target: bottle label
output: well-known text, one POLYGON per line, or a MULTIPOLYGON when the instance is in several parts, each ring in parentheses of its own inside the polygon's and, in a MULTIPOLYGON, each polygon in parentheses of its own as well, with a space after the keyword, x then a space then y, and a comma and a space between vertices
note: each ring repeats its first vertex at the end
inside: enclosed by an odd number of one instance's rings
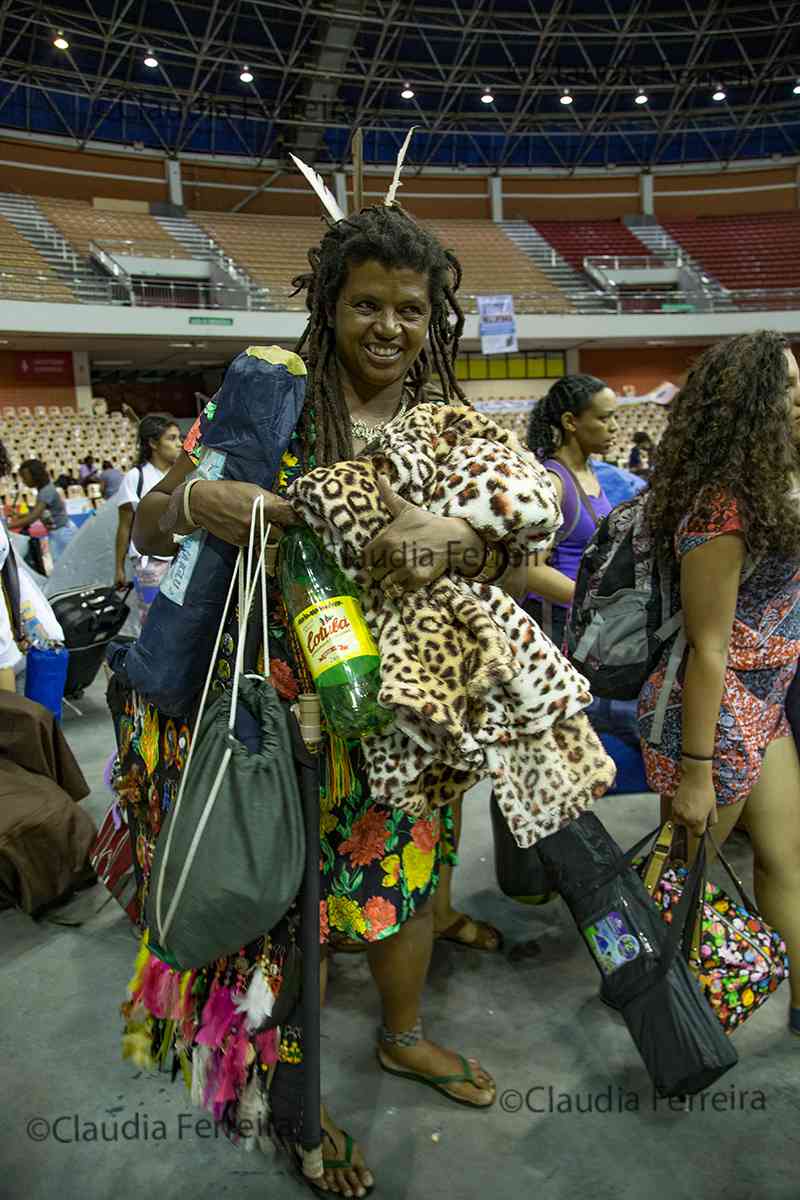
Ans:
POLYGON ((364 620, 356 600, 348 596, 338 596, 307 607, 298 614, 293 623, 313 680, 317 680, 325 671, 339 664, 361 656, 378 656, 378 649, 364 620))

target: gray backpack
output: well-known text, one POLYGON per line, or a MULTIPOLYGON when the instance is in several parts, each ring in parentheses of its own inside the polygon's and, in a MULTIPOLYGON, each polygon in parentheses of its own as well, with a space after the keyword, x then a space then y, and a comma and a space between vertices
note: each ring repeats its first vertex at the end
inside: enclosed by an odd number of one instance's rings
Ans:
MULTIPOLYGON (((674 558, 658 555, 645 518, 645 492, 628 501, 622 503, 600 521, 582 557, 566 633, 567 656, 587 679, 594 696, 611 700, 635 700, 670 645, 665 675, 655 708, 648 742, 660 745, 670 694, 682 662, 687 645, 679 596, 679 575, 674 558)), ((751 574, 755 564, 747 562, 742 574, 743 581, 751 574)))
POLYGON ((242 549, 232 578, 178 795, 160 831, 153 862, 146 911, 151 951, 178 970, 198 968, 233 953, 276 925, 289 909, 299 891, 305 867, 305 830, 287 711, 267 678, 243 675, 246 626, 256 587, 260 581, 265 664, 269 663, 264 562, 267 542, 263 527, 263 500, 255 501, 247 568, 242 549), (233 684, 206 708, 221 638, 237 582, 239 586, 239 641, 233 684), (236 709, 247 708, 248 724, 257 731, 251 749, 240 737, 236 709), (257 505, 262 519, 259 559, 254 578, 251 570, 257 505))

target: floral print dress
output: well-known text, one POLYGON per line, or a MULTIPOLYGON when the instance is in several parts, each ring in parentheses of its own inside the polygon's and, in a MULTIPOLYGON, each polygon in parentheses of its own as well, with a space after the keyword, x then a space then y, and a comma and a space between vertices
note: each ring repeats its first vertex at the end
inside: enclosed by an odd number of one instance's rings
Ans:
MULTIPOLYGON (((232 1140, 252 1144, 250 1113, 269 1112, 269 1132, 296 1141, 300 1136, 302 1117, 302 1035, 298 973, 299 910, 295 905, 277 927, 230 956, 199 970, 178 973, 151 951, 146 929, 122 1012, 125 1019, 122 1054, 144 1067, 163 1067, 172 1059, 174 1076, 180 1069, 194 1101, 208 1108, 232 1140), (280 1027, 254 1032, 248 1028, 239 1007, 259 972, 276 1002, 283 995, 286 1014, 280 1027)), ((334 786, 333 770, 323 771, 320 793, 321 878, 320 941, 341 938, 372 942, 391 936, 435 893, 442 861, 455 862, 451 846, 453 819, 449 807, 417 821, 398 810, 371 804, 359 742, 341 744, 334 786)), ((108 695, 118 741, 116 784, 120 807, 131 829, 140 908, 144 912, 155 845, 164 820, 175 800, 190 745, 192 718, 176 722, 122 687, 114 677, 108 695)), ((270 679, 286 703, 311 686, 275 580, 269 594, 270 679)), ((232 679, 236 649, 237 613, 233 613, 221 642, 213 687, 218 692, 232 679)), ((296 432, 282 460, 275 489, 281 494, 301 472, 302 449, 296 432)), ((188 436, 184 448, 197 460, 203 427, 216 411, 212 401, 188 436)))
MULTIPOLYGON (((747 797, 758 780, 766 748, 774 740, 791 734, 785 710, 786 694, 797 670, 800 653, 800 563, 770 556, 762 560, 741 584, 729 646, 728 661, 715 741, 713 772, 718 805, 733 804, 747 797)), ((682 748, 682 697, 684 662, 669 698, 661 745, 653 746, 647 741, 666 669, 667 654, 641 691, 638 714, 647 778, 652 791, 670 797, 679 785, 682 748)), ((712 504, 710 516, 703 522, 689 514, 681 523, 674 539, 678 563, 687 552, 721 535, 744 531, 734 498, 720 494, 712 504)))

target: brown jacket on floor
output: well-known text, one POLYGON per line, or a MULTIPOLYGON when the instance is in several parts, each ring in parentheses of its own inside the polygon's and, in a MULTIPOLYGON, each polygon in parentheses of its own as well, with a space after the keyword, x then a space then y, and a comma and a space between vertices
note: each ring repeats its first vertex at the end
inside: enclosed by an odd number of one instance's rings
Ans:
POLYGON ((50 712, 38 704, 11 693, 0 693, 0 908, 14 903, 31 914, 65 895, 89 877, 88 852, 97 832, 93 820, 77 804, 90 790, 60 728, 50 712))

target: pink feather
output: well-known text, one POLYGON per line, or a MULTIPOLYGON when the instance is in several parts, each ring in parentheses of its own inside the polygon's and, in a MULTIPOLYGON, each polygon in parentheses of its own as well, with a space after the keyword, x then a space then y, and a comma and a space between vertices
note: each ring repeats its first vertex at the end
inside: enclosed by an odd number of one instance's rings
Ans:
POLYGON ((203 1107, 210 1111, 212 1107, 212 1098, 216 1092, 221 1071, 223 1056, 222 1051, 214 1050, 209 1055, 206 1066, 206 1074, 202 1100, 203 1107))
POLYGON ((278 1061, 278 1054, 276 1034, 276 1029, 272 1028, 256 1036, 254 1040, 255 1044, 260 1060, 264 1064, 272 1064, 278 1061))
POLYGON ((141 1001, 145 1008, 154 1016, 161 1018, 164 1014, 161 1007, 163 991, 163 978, 170 970, 167 965, 152 955, 145 968, 142 984, 141 1001))
MULTIPOLYGON (((219 1119, 217 1113, 217 1105, 223 1107, 228 1102, 236 1100, 246 1080, 246 1058, 249 1041, 246 1032, 241 1031, 233 1042, 229 1043, 223 1056, 221 1068, 217 1078, 217 1087, 213 1097, 215 1119, 219 1119)), ((220 1108, 219 1116, 223 1115, 220 1108)))
POLYGON ((215 983, 203 1010, 201 1028, 197 1036, 197 1042, 212 1047, 220 1047, 230 1027, 238 1015, 230 989, 215 983))

